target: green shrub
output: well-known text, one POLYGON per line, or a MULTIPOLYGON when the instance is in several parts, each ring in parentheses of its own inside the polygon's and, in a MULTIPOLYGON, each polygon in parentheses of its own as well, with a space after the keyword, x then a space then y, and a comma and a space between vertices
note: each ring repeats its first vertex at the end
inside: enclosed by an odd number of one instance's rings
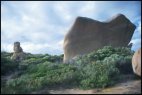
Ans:
POLYGON ((1 53, 1 57, 7 58, 10 59, 13 54, 11 53, 7 53, 9 52, 2 51, 1 53))
POLYGON ((7 86, 13 91, 17 91, 14 93, 23 93, 31 91, 40 89, 46 86, 49 87, 56 85, 65 84, 72 82, 73 84, 78 82, 74 82, 76 81, 78 77, 76 76, 78 76, 77 69, 75 66, 68 64, 58 64, 49 62, 45 62, 41 64, 31 65, 27 68, 26 73, 21 76, 21 77, 11 80, 7 82, 7 86))
POLYGON ((86 56, 91 60, 94 61, 98 60, 102 60, 106 57, 108 57, 115 52, 115 49, 110 46, 105 46, 105 47, 96 51, 90 53, 86 56))
POLYGON ((134 51, 131 51, 131 49, 126 47, 118 47, 113 49, 115 49, 115 52, 113 53, 115 53, 122 56, 129 56, 134 54, 134 51))
POLYGON ((7 74, 16 70, 18 66, 18 63, 15 62, 10 59, 6 58, 2 56, 1 59, 1 74, 3 75, 7 74))
POLYGON ((42 60, 46 61, 59 63, 63 61, 63 55, 58 56, 56 55, 50 56, 52 55, 47 55, 43 57, 42 60))
POLYGON ((112 85, 114 76, 119 74, 119 71, 112 65, 110 66, 111 63, 107 64, 103 64, 93 63, 94 64, 79 65, 85 67, 81 69, 79 69, 78 65, 74 64, 57 64, 48 62, 44 62, 46 63, 39 64, 32 66, 32 65, 28 67, 26 73, 20 77, 9 81, 8 80, 7 85, 11 91, 17 91, 14 93, 23 93, 31 91, 40 89, 46 86, 49 87, 51 87, 55 85, 57 86, 62 84, 67 85, 77 85, 81 88, 85 89, 97 87, 105 87, 109 85, 112 85))
MULTIPOLYGON (((79 56, 74 60, 72 64, 62 64, 63 56, 64 55, 58 55, 60 56, 55 55, 51 55, 47 54, 43 55, 36 55, 28 54, 28 58, 19 63, 19 67, 20 65, 22 67, 24 72, 18 77, 14 79, 8 80, 5 85, 1 88, 2 93, 11 93, 15 94, 20 93, 29 93, 33 91, 42 89, 42 88, 55 86, 57 87, 61 85, 71 85, 79 87, 83 89, 96 88, 100 88, 109 86, 115 84, 115 83, 119 78, 120 74, 127 74, 132 72, 133 70, 132 71, 131 61, 133 53, 130 49, 125 47, 119 48, 114 48, 110 46, 107 46, 103 48, 85 55, 79 56)), ((5 55, 2 59, 2 65, 3 71, 1 72, 5 72, 6 68, 14 68, 9 65, 14 65, 12 61, 7 58, 5 55), (8 66, 5 64, 4 63, 8 63, 8 66)))
POLYGON ((132 56, 128 56, 124 57, 121 55, 115 54, 110 55, 112 56, 107 57, 102 61, 105 63, 109 63, 117 65, 116 66, 122 74, 126 74, 131 73, 133 72, 132 67, 131 60, 132 56))
POLYGON ((126 47, 122 47, 114 48, 110 46, 104 46, 104 47, 96 51, 92 52, 88 54, 87 53, 87 57, 88 57, 90 61, 94 61, 103 60, 107 57, 111 56, 113 54, 117 54, 124 57, 126 56, 130 56, 131 54, 131 57, 134 53, 135 52, 131 51, 131 49, 126 47))
POLYGON ((131 61, 132 57, 134 53, 134 52, 129 49, 131 48, 123 47, 113 48, 110 46, 105 46, 104 48, 100 49, 97 51, 92 52, 86 55, 81 56, 80 55, 77 59, 75 63, 77 64, 78 63, 82 63, 86 64, 95 62, 96 63, 108 63, 115 64, 118 69, 119 69, 120 73, 124 74, 133 73, 131 61))
POLYGON ((21 64, 38 64, 44 62, 41 58, 30 58, 25 60, 24 60, 19 63, 21 64))
POLYGON ((80 87, 84 89, 99 87, 105 87, 113 84, 114 80, 113 82, 114 76, 115 78, 118 74, 119 76, 119 71, 115 66, 114 64, 108 63, 100 63, 102 64, 98 63, 94 62, 94 63, 86 65, 83 69, 82 67, 81 74, 82 79, 81 77, 80 87))

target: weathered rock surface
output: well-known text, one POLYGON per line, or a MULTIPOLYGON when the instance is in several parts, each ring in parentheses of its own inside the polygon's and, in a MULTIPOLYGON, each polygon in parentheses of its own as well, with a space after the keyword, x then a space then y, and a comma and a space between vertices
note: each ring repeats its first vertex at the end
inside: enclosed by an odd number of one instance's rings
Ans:
POLYGON ((141 48, 137 50, 134 54, 132 60, 132 64, 133 72, 139 76, 141 76, 141 48))
POLYGON ((19 61, 24 59, 25 55, 22 48, 20 46, 20 42, 14 42, 14 49, 13 47, 14 52, 12 57, 10 57, 14 60, 19 61))
POLYGON ((127 46, 130 41, 136 27, 133 23, 131 23, 129 19, 127 19, 124 15, 120 14, 118 14, 109 21, 105 22, 100 22, 89 18, 83 17, 78 17, 70 30, 66 35, 64 41, 64 63, 69 63, 72 58, 78 55, 81 55, 89 53, 92 51, 99 49, 107 45, 110 45, 114 47, 118 47, 127 46))

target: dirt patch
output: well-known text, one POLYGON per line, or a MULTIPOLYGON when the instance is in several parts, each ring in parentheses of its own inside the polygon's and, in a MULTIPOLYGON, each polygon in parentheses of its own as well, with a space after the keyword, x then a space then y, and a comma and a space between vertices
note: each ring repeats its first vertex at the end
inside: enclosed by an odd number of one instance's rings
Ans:
POLYGON ((141 94, 141 80, 134 80, 132 81, 128 81, 124 83, 120 83, 116 85, 113 87, 108 88, 104 89, 100 92, 96 93, 97 94, 141 94))
POLYGON ((134 80, 132 81, 128 81, 124 83, 120 83, 112 87, 107 88, 103 89, 95 89, 87 90, 73 89, 65 89, 53 90, 49 90, 49 93, 52 94, 141 94, 141 80, 134 80))

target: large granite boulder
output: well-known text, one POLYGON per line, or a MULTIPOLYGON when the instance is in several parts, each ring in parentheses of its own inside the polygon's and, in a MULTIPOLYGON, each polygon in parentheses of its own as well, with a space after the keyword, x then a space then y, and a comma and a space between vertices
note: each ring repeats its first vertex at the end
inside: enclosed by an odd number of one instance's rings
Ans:
POLYGON ((136 75, 141 76, 141 48, 137 50, 134 54, 132 60, 132 65, 133 71, 136 75))
POLYGON ((71 62, 69 61, 73 59, 72 58, 78 55, 81 55, 89 53, 92 51, 97 50, 107 45, 110 45, 114 47, 118 47, 127 46, 130 41, 136 27, 133 23, 123 15, 121 14, 119 14, 117 15, 108 21, 104 22, 97 21, 89 18, 83 17, 77 17, 75 21, 75 22, 72 27, 66 35, 64 41, 64 63, 66 63, 71 62))
POLYGON ((20 61, 24 59, 25 55, 21 47, 20 46, 20 42, 14 42, 14 49, 13 47, 14 52, 12 57, 10 58, 16 61, 20 61))

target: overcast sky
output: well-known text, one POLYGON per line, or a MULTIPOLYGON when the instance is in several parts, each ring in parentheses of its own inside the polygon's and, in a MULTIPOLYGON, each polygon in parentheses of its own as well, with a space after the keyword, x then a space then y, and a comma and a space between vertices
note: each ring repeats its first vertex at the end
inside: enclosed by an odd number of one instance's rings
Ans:
POLYGON ((35 54, 40 54, 38 53, 46 54, 44 53, 53 54, 63 54, 63 42, 65 34, 66 34, 71 27, 74 22, 76 17, 79 16, 88 17, 96 20, 103 21, 107 20, 119 13, 121 13, 125 15, 128 19, 137 26, 131 41, 134 45, 133 44, 132 50, 136 50, 141 47, 141 2, 139 1, 53 1, 6 1, 8 2, 4 1, 1 4, 1 51, 13 52, 13 43, 18 40, 21 44, 21 46, 25 52, 29 52, 35 54))

